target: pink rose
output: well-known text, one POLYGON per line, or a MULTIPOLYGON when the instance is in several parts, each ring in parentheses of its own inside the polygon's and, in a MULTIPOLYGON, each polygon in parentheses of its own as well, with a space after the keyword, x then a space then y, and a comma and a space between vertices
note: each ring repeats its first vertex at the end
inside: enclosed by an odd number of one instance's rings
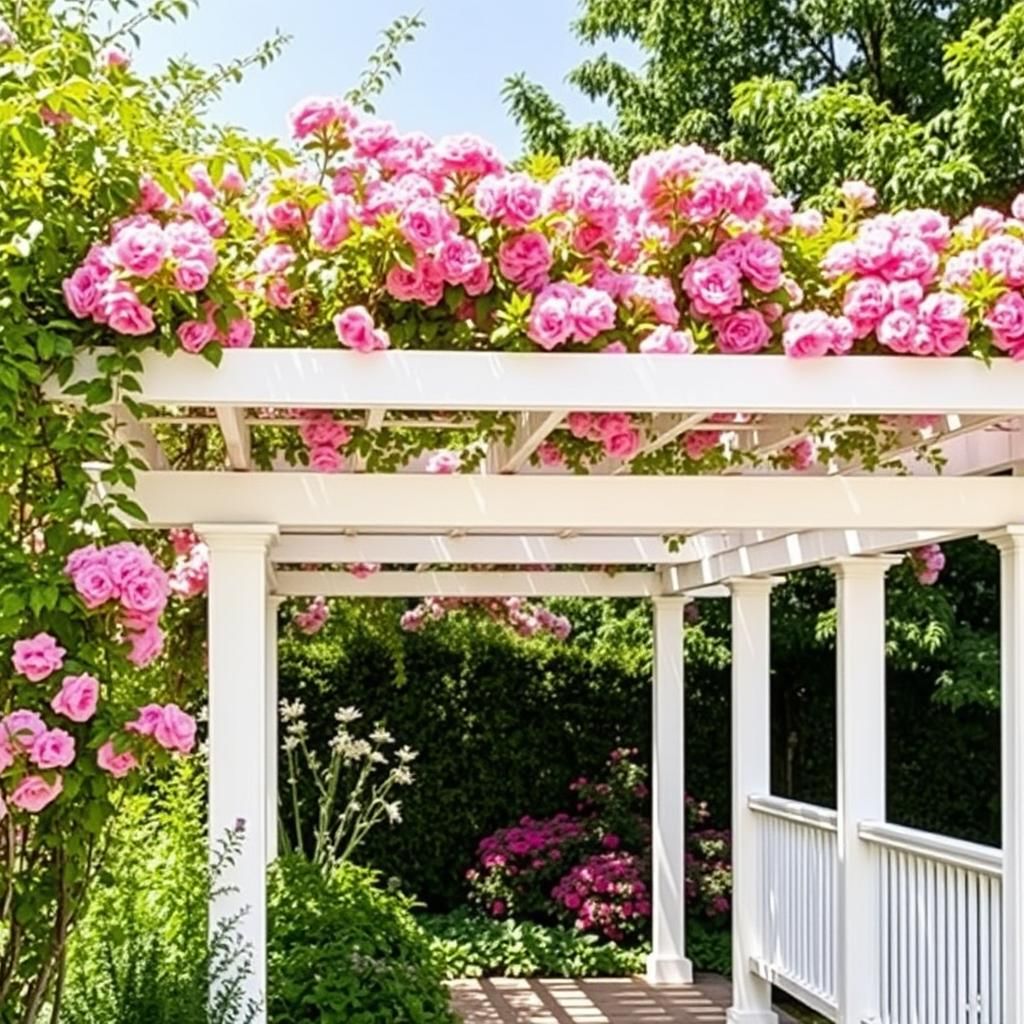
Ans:
POLYGON ((1018 292, 1014 291, 1005 293, 998 298, 983 319, 984 324, 992 331, 993 341, 997 348, 1008 353, 1015 359, 1024 358, 1024 297, 1018 292))
POLYGON ((571 310, 571 301, 572 291, 563 284, 553 284, 545 287, 535 298, 529 315, 527 331, 528 337, 545 350, 550 351, 564 344, 572 336, 574 325, 571 310))
POLYGON ((462 284, 467 296, 474 297, 485 294, 491 290, 493 283, 489 264, 482 259, 478 266, 462 284))
POLYGON ((342 423, 334 419, 332 414, 328 412, 318 412, 311 414, 304 414, 302 423, 299 428, 300 434, 307 447, 328 446, 336 448, 348 442, 351 436, 347 427, 342 423))
POLYGON ((255 326, 253 320, 247 317, 239 317, 230 322, 226 335, 221 339, 226 348, 247 348, 251 346, 254 338, 255 326))
POLYGON ((783 347, 788 355, 798 358, 804 358, 822 356, 828 353, 832 348, 835 335, 835 328, 830 317, 823 312, 816 310, 808 312, 797 311, 788 317, 783 335, 783 347))
POLYGON ((1024 220, 1024 191, 1015 197, 1011 204, 1011 213, 1014 218, 1018 220, 1024 220))
POLYGON ((349 307, 336 316, 333 321, 339 341, 345 346, 364 353, 386 349, 390 346, 390 340, 383 330, 375 328, 372 318, 364 306, 358 305, 349 307))
POLYGON ((143 628, 130 630, 127 638, 131 645, 131 649, 128 655, 128 660, 137 667, 144 667, 149 664, 159 656, 163 649, 164 635, 159 626, 154 623, 150 623, 143 628))
POLYGON ((186 754, 191 752, 195 743, 196 723, 194 718, 172 703, 165 706, 159 721, 155 725, 153 736, 159 744, 168 750, 186 754))
POLYGON ((188 320, 179 325, 176 332, 182 347, 186 351, 193 354, 199 354, 216 336, 217 332, 214 323, 209 320, 200 321, 188 320))
POLYGON ((67 306, 77 318, 89 317, 94 311, 99 301, 101 293, 100 286, 103 279, 97 273, 94 267, 88 264, 83 264, 74 271, 71 276, 63 281, 62 288, 67 306))
POLYGON ((881 277, 869 276, 852 281, 847 287, 843 301, 843 311, 853 324, 857 337, 864 337, 871 333, 892 306, 890 290, 881 277))
POLYGON ((455 226, 454 219, 436 199, 414 199, 405 205, 399 218, 399 226, 404 237, 417 252, 422 253, 439 244, 442 240, 455 226))
POLYGON ((340 126, 352 129, 356 124, 356 116, 343 100, 331 97, 309 97, 293 107, 289 114, 289 122, 293 138, 301 140, 312 134, 340 126))
POLYGON ((747 234, 730 240, 718 248, 717 258, 734 263, 753 285, 761 291, 770 292, 778 288, 782 281, 782 250, 774 243, 757 235, 747 234))
POLYGON ((630 428, 621 432, 605 436, 603 440, 603 445, 606 455, 613 458, 626 459, 630 458, 639 450, 641 443, 640 433, 636 429, 630 428))
POLYGON ((111 250, 117 263, 130 273, 138 277, 147 278, 159 271, 167 254, 167 242, 161 227, 155 220, 150 222, 130 223, 118 231, 112 243, 111 250))
POLYGON ((452 284, 462 284, 471 279, 479 270, 483 262, 483 256, 475 242, 469 239, 453 233, 444 240, 437 254, 437 261, 445 280, 452 284))
POLYGON ((854 209, 863 210, 875 206, 877 202, 877 194, 874 188, 862 180, 851 180, 843 183, 840 189, 842 195, 854 209))
POLYGON ((223 214, 202 192, 194 191, 187 194, 182 201, 180 209, 194 219, 197 223, 203 227, 210 236, 219 237, 226 233, 227 223, 223 214))
POLYGON ((740 269, 732 262, 714 257, 704 257, 692 260, 683 275, 683 286, 697 313, 710 317, 726 316, 742 303, 743 298, 740 269))
POLYGON ((692 336, 688 330, 675 330, 667 324, 661 324, 643 339, 639 346, 639 352, 647 354, 688 354, 695 351, 695 346, 692 336))
POLYGON ((326 251, 334 251, 349 236, 351 229, 351 222, 356 216, 355 204, 348 196, 336 196, 317 206, 312 215, 310 228, 313 240, 318 247, 326 251))
POLYGON ((53 672, 62 668, 65 649, 59 646, 51 635, 44 632, 31 638, 18 640, 14 643, 12 661, 15 672, 24 676, 32 682, 40 682, 53 672))
POLYGON ((95 557, 84 562, 72 574, 72 580, 76 590, 87 608, 94 609, 101 606, 109 600, 117 596, 117 586, 106 560, 99 552, 95 557))
POLYGON ((553 257, 548 239, 539 232, 528 232, 512 236, 502 243, 498 251, 498 266, 503 276, 511 282, 520 285, 528 290, 537 290, 547 282, 549 270, 553 262, 553 257))
POLYGON ((741 310, 715 322, 718 349, 724 353, 741 354, 758 352, 771 341, 771 330, 759 311, 751 309, 741 310))
POLYGON ((821 212, 811 207, 793 214, 792 226, 798 233, 807 237, 812 237, 820 233, 824 226, 824 218, 821 212))
POLYGON ((151 310, 141 302, 133 289, 123 282, 117 282, 105 290, 100 298, 97 310, 100 322, 106 323, 117 333, 134 336, 142 336, 155 330, 155 322, 151 310))
POLYGON ((579 439, 584 439, 589 436, 594 425, 594 416, 590 413, 577 411, 569 413, 567 420, 567 424, 572 435, 579 439))
POLYGON ((188 169, 187 174, 190 181, 194 189, 209 199, 215 198, 216 194, 216 188, 210 176, 209 171, 206 165, 198 162, 188 169))
POLYGON ((155 565, 148 568, 141 568, 127 576, 123 581, 121 587, 120 600, 124 609, 148 618, 154 618, 160 614, 166 606, 169 590, 167 573, 161 568, 155 565))
POLYGON ((603 291, 589 287, 580 287, 569 302, 575 340, 585 343, 615 326, 616 307, 612 298, 603 291))
POLYGON ((51 803, 60 793, 64 785, 61 777, 57 776, 52 784, 46 782, 43 778, 34 775, 25 777, 17 786, 11 794, 9 800, 10 805, 31 813, 38 813, 51 803))
POLYGON ((162 719, 164 710, 163 706, 156 704, 149 704, 139 708, 138 718, 124 725, 127 732, 133 732, 143 736, 152 736, 158 724, 162 719))
POLYGON ((129 751, 118 754, 112 741, 108 741, 97 750, 97 764, 102 770, 106 771, 115 778, 122 778, 139 765, 135 755, 129 751))
POLYGON ((38 713, 27 709, 18 709, 13 711, 0 721, 0 737, 5 736, 14 749, 21 750, 29 750, 39 735, 46 731, 46 725, 38 713))
POLYGON ((52 698, 50 705, 53 711, 77 723, 88 721, 97 709, 100 682, 92 675, 84 674, 77 676, 67 676, 63 679, 61 690, 52 698))
POLYGON ((425 467, 426 473, 445 475, 457 473, 461 466, 461 456, 456 452, 448 450, 442 450, 431 454, 427 460, 425 467))
POLYGON ((130 57, 116 46, 110 46, 105 50, 101 56, 103 63, 110 69, 127 69, 130 65, 130 57))
POLYGON ((149 175, 144 175, 139 182, 139 200, 136 206, 137 211, 145 213, 155 210, 166 210, 171 204, 170 198, 164 189, 149 175))
POLYGON ((184 260, 175 267, 174 274, 174 280, 177 287, 184 292, 193 293, 200 291, 205 287, 209 280, 210 273, 206 265, 198 260, 184 260))
POLYGON ((36 737, 30 751, 30 760, 40 768, 44 770, 70 766, 75 759, 75 742, 73 737, 63 729, 56 728, 48 730, 36 737))
POLYGON ((246 184, 245 179, 238 167, 233 164, 227 164, 224 168, 219 183, 220 190, 228 194, 237 195, 244 191, 246 184))
POLYGON ((878 328, 877 335, 880 343, 900 353, 907 353, 913 350, 915 346, 915 337, 918 325, 917 319, 913 313, 905 309, 894 309, 884 317, 878 328))
POLYGON ((317 472, 333 473, 341 471, 344 467, 344 458, 332 445, 316 445, 309 452, 309 464, 311 469, 317 472))
POLYGON ((295 200, 288 199, 268 204, 266 208, 265 215, 271 227, 278 232, 285 233, 298 230, 303 227, 305 220, 302 208, 295 200))
POLYGON ((294 294, 287 281, 283 276, 275 276, 267 283, 265 294, 267 302, 272 306, 279 309, 290 309, 294 302, 294 294))
POLYGON ((966 301, 959 295, 947 292, 934 292, 926 297, 922 302, 919 309, 919 318, 929 329, 934 340, 935 354, 948 356, 958 351, 967 345, 969 332, 966 301))
POLYGON ((296 251, 286 243, 276 243, 265 247, 258 253, 254 263, 254 268, 258 273, 265 274, 280 273, 288 269, 296 261, 296 251))

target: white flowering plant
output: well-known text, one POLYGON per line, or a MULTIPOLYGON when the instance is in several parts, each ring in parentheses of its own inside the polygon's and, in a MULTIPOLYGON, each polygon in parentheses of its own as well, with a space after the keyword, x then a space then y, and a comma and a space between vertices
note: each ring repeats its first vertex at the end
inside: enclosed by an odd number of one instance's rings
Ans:
POLYGON ((281 818, 281 842, 284 849, 305 856, 327 876, 341 863, 349 862, 370 830, 385 821, 391 825, 401 823, 401 801, 393 796, 397 787, 412 785, 414 778, 411 765, 419 754, 407 746, 395 747, 395 739, 379 722, 365 737, 357 734, 356 723, 362 719, 362 713, 354 707, 340 707, 335 714, 337 726, 328 743, 326 756, 321 756, 311 745, 302 701, 281 701, 280 715, 284 728, 283 747, 287 765, 287 805, 281 818), (316 800, 316 814, 304 813, 304 805, 313 793, 316 800))

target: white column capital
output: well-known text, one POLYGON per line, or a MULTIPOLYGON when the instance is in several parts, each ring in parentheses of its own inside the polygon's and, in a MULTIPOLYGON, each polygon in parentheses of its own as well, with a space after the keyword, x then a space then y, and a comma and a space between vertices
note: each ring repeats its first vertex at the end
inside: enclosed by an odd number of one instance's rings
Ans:
POLYGON ((879 554, 875 555, 854 555, 837 558, 824 563, 824 567, 830 569, 837 578, 858 578, 869 579, 885 575, 889 568, 901 562, 905 556, 892 554, 879 554))
POLYGON ((664 608, 668 609, 677 608, 682 608, 696 599, 682 594, 663 594, 652 596, 651 601, 655 608, 664 608))
POLYGON ((982 534, 978 538, 991 544, 1001 551, 1018 550, 1024 548, 1024 524, 1009 524, 999 529, 982 534))
POLYGON ((762 593, 769 592, 786 581, 785 577, 779 576, 737 576, 730 577, 723 581, 733 595, 762 593))
POLYGON ((211 550, 268 550, 279 537, 279 529, 276 524, 258 523, 196 523, 193 528, 196 533, 211 550))

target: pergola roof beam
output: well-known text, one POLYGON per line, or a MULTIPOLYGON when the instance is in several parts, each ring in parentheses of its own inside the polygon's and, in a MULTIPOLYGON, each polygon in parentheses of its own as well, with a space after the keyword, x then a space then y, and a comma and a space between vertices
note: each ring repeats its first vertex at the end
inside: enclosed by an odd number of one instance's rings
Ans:
MULTIPOLYGON (((156 351, 142 352, 141 401, 155 405, 331 408, 551 412, 626 410, 635 413, 743 411, 753 413, 861 413, 926 414, 942 408, 947 414, 1016 415, 1024 405, 1024 364, 1001 358, 987 367, 978 360, 875 356, 797 360, 784 356, 631 356, 611 359, 601 354, 392 351, 368 355, 332 349, 272 349, 226 350, 219 368, 181 352, 168 357, 156 351)), ((73 380, 95 378, 99 350, 81 355, 73 380)), ((49 394, 61 398, 61 387, 53 379, 49 394)))
POLYGON ((486 461, 486 468, 489 473, 514 473, 527 464, 532 456, 548 436, 564 420, 565 412, 535 412, 523 413, 518 416, 515 434, 510 444, 498 443, 492 446, 486 461))

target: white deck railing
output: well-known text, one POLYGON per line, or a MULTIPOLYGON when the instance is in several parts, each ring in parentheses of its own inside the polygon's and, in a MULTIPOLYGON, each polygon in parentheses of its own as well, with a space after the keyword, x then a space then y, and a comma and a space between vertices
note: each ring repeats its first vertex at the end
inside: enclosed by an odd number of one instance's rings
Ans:
POLYGON ((760 816, 759 857, 762 900, 761 915, 762 955, 750 966, 759 974, 830 1019, 836 1019, 836 888, 837 868, 836 811, 772 796, 751 796, 748 806, 760 816))
POLYGON ((880 1011, 882 1024, 1016 1024, 1003 1020, 1001 993, 1001 852, 997 849, 888 824, 866 823, 858 828, 861 839, 878 847, 880 944, 880 1011))

